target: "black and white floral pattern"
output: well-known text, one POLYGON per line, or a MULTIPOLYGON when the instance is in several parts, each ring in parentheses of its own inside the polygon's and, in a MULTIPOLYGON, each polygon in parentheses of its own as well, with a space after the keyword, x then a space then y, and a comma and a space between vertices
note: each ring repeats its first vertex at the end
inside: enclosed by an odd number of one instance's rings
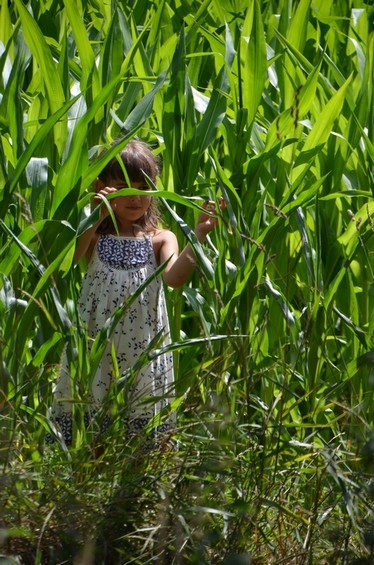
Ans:
POLYGON ((108 266, 108 268, 129 270, 141 268, 151 261, 153 250, 150 246, 147 240, 138 238, 116 238, 116 244, 113 243, 113 236, 109 235, 104 235, 99 238, 97 245, 97 255, 101 262, 108 266))
MULTIPOLYGON (((124 304, 157 268, 152 242, 150 236, 138 237, 119 237, 112 235, 101 235, 83 281, 79 303, 81 317, 90 337, 94 339, 116 308, 124 304)), ((90 396, 87 400, 94 411, 100 406, 112 383, 117 370, 113 365, 112 352, 114 348, 118 373, 122 374, 128 369, 133 367, 139 356, 160 331, 165 335, 163 345, 169 343, 169 327, 162 280, 157 276, 144 290, 125 312, 117 325, 111 340, 108 344, 92 383, 90 396)), ((128 404, 128 417, 133 421, 148 421, 168 405, 173 395, 173 368, 172 353, 157 356, 136 373, 132 385, 127 392, 128 404)), ((72 408, 72 394, 67 362, 64 358, 55 390, 55 401, 52 411, 53 418, 57 421, 64 422, 61 433, 70 439, 65 423, 69 421, 72 408)))

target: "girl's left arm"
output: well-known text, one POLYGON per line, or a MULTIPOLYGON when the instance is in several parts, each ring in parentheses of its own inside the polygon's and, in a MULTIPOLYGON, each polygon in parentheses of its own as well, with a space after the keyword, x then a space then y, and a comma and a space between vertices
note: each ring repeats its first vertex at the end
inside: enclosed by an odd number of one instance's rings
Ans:
MULTIPOLYGON (((177 288, 186 283, 192 274, 196 265, 196 256, 190 244, 189 243, 178 256, 178 245, 176 235, 169 231, 164 231, 159 256, 160 264, 170 259, 163 273, 163 278, 166 284, 171 287, 177 288)), ((208 233, 216 227, 218 221, 216 216, 202 212, 199 215, 195 230, 195 234, 200 243, 204 242, 208 233)), ((208 211, 215 212, 215 206, 213 202, 208 202, 203 207, 208 211)), ((221 208, 225 206, 221 201, 221 208)))
POLYGON ((190 245, 187 245, 178 256, 178 243, 175 234, 169 231, 165 231, 163 234, 159 257, 160 264, 168 260, 168 262, 162 275, 165 283, 172 288, 177 288, 185 284, 193 272, 195 265, 195 255, 190 245))

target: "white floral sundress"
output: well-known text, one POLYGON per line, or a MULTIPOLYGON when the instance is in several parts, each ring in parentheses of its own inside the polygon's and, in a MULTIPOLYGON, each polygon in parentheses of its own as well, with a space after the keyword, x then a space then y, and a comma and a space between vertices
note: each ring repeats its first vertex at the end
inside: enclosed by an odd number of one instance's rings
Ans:
MULTIPOLYGON (((112 235, 100 235, 86 273, 82 282, 79 307, 81 318, 87 329, 89 337, 93 339, 116 309, 129 299, 138 288, 154 273, 157 266, 151 237, 144 233, 142 237, 128 237, 112 235)), ((140 295, 125 312, 116 327, 113 335, 107 346, 92 383, 90 402, 94 407, 91 413, 98 409, 109 390, 115 374, 121 375, 128 369, 133 367, 140 355, 155 337, 161 333, 164 337, 162 345, 170 344, 169 327, 162 278, 158 275, 145 288, 140 295), (118 367, 113 367, 113 349, 118 367)), ((128 396, 128 404, 127 416, 124 420, 124 434, 132 434, 144 428, 151 418, 167 406, 173 396, 174 379, 172 353, 165 353, 154 358, 136 372, 128 396)), ((55 389, 55 400, 52 412, 53 419, 58 422, 65 441, 70 443, 72 434, 72 416, 70 378, 64 360, 55 389)), ((157 428, 163 432, 171 426, 169 422, 157 428)), ((88 412, 87 421, 91 418, 88 412)))

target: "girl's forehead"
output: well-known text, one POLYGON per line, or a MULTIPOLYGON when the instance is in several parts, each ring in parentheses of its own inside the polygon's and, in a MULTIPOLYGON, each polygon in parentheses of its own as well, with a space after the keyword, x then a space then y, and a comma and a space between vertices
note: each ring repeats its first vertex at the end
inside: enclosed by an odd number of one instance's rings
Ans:
MULTIPOLYGON (((129 185, 128 184, 126 180, 121 178, 117 178, 113 179, 110 179, 110 181, 113 185, 118 186, 126 187, 129 185)), ((131 187, 135 188, 138 187, 142 187, 148 184, 143 180, 132 180, 131 178, 129 179, 131 187)))

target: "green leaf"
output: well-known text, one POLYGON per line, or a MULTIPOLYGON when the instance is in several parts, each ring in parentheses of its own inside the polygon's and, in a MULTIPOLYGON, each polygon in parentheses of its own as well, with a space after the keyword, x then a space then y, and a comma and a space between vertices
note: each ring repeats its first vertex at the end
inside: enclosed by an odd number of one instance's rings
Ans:
POLYGON ((295 165, 292 171, 291 182, 298 182, 302 179, 310 165, 314 157, 321 149, 329 137, 334 123, 340 113, 344 103, 347 91, 352 79, 352 75, 345 83, 334 95, 327 103, 317 118, 311 131, 307 137, 305 143, 296 160, 295 165))
POLYGON ((27 178, 31 187, 30 210, 34 221, 38 221, 44 217, 44 211, 48 203, 48 160, 45 158, 37 158, 33 157, 29 162, 26 169, 27 178))
POLYGON ((320 80, 320 76, 321 63, 311 70, 304 85, 301 86, 297 97, 294 98, 292 109, 288 109, 281 113, 273 122, 269 129, 266 141, 265 151, 269 151, 271 147, 275 146, 280 140, 284 141, 287 136, 294 136, 299 123, 312 108, 318 84, 320 80))
POLYGON ((27 165, 37 149, 44 141, 54 126, 75 102, 77 98, 73 98, 66 103, 52 116, 45 121, 41 126, 31 142, 22 154, 17 162, 16 166, 13 173, 7 182, 4 188, 3 198, 0 202, 0 214, 4 217, 9 204, 11 195, 27 165))
POLYGON ((64 5, 66 10, 66 14, 73 31, 76 46, 79 56, 82 70, 81 87, 83 93, 87 96, 87 90, 92 88, 92 93, 89 97, 89 102, 91 102, 90 98, 94 99, 99 92, 101 86, 99 82, 98 72, 96 67, 95 58, 91 43, 89 39, 79 7, 75 0, 64 0, 64 5))
POLYGON ((45 269, 44 267, 31 250, 25 245, 22 242, 6 225, 1 219, 0 223, 13 239, 37 270, 41 276, 39 283, 35 291, 36 295, 46 284, 49 287, 61 325, 65 332, 69 332, 71 328, 71 323, 60 301, 58 294, 57 289, 51 280, 51 274, 55 269, 57 264, 61 262, 66 253, 66 250, 62 250, 61 254, 49 268, 45 269))
MULTIPOLYGON (((23 28, 23 33, 39 67, 42 75, 50 108, 51 115, 60 110, 65 104, 65 97, 58 71, 56 65, 53 60, 51 53, 43 35, 36 21, 31 15, 23 4, 21 0, 15 0, 15 4, 19 13, 23 28)), ((66 122, 61 121, 57 121, 54 128, 55 136, 55 142, 61 155, 66 136, 66 122)), ((60 117, 64 116, 64 112, 60 117)))
POLYGON ((240 63, 241 67, 243 102, 244 107, 248 110, 248 123, 252 124, 262 97, 265 82, 267 74, 267 65, 265 37, 261 12, 258 0, 254 0, 248 11, 244 30, 250 30, 250 37, 243 37, 244 42, 241 51, 241 59, 240 63))

